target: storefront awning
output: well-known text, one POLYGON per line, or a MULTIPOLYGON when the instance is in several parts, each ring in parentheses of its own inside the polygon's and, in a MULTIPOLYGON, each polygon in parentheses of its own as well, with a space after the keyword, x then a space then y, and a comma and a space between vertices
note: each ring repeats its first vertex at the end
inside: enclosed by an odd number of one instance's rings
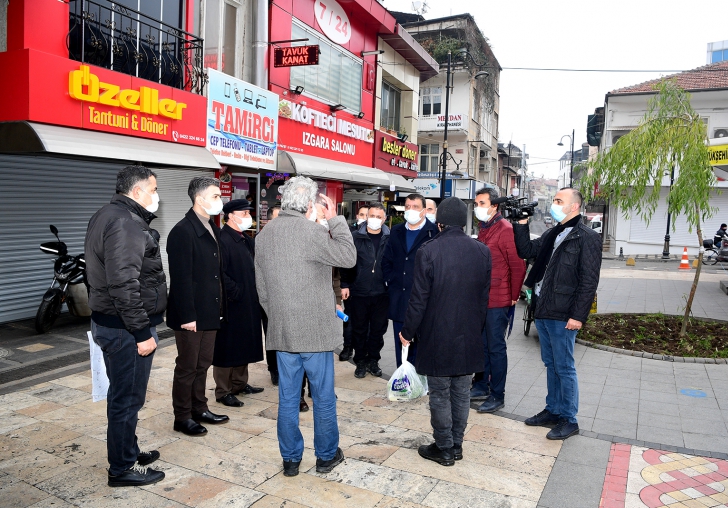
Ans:
POLYGON ((393 183, 398 191, 415 192, 413 184, 400 175, 392 174, 373 168, 345 163, 306 155, 279 150, 278 155, 278 171, 292 173, 313 178, 341 181, 353 184, 360 184, 389 189, 393 183))
POLYGON ((220 165, 215 158, 205 147, 193 146, 72 128, 28 122, 1 122, 0 127, 0 153, 51 153, 141 162, 151 164, 196 168, 219 169, 220 165))

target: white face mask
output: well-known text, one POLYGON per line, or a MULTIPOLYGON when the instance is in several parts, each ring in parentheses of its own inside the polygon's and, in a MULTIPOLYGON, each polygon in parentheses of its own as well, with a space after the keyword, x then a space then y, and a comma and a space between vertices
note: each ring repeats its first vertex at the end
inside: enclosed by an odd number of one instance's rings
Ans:
POLYGON ((380 219, 374 218, 370 218, 368 219, 367 220, 367 227, 373 230, 377 230, 381 229, 383 221, 380 219))
POLYGON ((492 217, 493 216, 487 212, 489 212, 489 208, 481 207, 476 207, 474 210, 476 217, 479 221, 488 222, 492 217))
POLYGON ((149 194, 149 193, 140 188, 140 190, 151 197, 152 201, 152 203, 146 206, 145 209, 151 213, 155 213, 158 210, 159 206, 160 198, 157 192, 153 194, 149 194))
POLYGON ((253 221, 252 217, 241 217, 239 222, 238 219, 235 215, 230 214, 230 216, 241 231, 244 231, 248 229, 252 226, 253 222, 253 221))
POLYGON ((314 204, 313 206, 312 204, 310 212, 310 216, 307 217, 310 221, 315 222, 317 221, 317 210, 314 204))
POLYGON ((365 222, 367 222, 367 219, 360 218, 358 219, 357 220, 357 225, 359 226, 365 222))
POLYGON ((216 201, 210 202, 204 198, 201 200, 208 202, 211 206, 208 208, 203 207, 203 209, 208 215, 213 216, 219 215, 222 212, 223 206, 222 200, 218 199, 216 201))
POLYGON ((421 220, 420 211, 412 210, 406 210, 404 216, 405 219, 409 224, 414 225, 420 222, 421 220))
POLYGON ((428 213, 427 212, 426 217, 431 223, 435 223, 436 219, 436 214, 432 213, 428 213))
POLYGON ((328 230, 329 229, 329 225, 327 220, 326 219, 322 219, 318 221, 318 222, 328 230))

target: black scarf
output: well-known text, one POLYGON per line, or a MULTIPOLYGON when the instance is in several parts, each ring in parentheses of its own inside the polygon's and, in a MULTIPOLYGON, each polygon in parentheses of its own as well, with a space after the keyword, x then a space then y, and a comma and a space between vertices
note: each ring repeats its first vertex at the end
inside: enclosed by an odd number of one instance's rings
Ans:
POLYGON ((581 215, 578 215, 565 223, 559 223, 551 229, 550 234, 544 239, 535 262, 529 273, 527 279, 524 284, 528 287, 532 288, 543 279, 544 275, 552 254, 556 237, 568 227, 575 227, 581 220, 581 215))

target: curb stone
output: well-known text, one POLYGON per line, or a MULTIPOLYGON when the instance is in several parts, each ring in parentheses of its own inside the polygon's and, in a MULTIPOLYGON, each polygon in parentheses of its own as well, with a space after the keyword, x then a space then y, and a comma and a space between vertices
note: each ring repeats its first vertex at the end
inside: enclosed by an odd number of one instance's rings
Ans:
POLYGON ((639 357, 672 362, 685 363, 716 364, 728 364, 728 359, 724 358, 708 358, 682 357, 667 355, 656 354, 645 352, 616 348, 576 338, 576 342, 582 345, 604 351, 631 356, 639 357))

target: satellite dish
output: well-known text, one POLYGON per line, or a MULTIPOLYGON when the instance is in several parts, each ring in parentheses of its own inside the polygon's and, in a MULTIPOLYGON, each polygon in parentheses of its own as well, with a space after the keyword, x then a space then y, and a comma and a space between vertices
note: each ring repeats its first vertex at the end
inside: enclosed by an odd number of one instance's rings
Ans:
POLYGON ((420 1, 413 1, 412 4, 413 10, 419 10, 422 5, 422 2, 420 1))

